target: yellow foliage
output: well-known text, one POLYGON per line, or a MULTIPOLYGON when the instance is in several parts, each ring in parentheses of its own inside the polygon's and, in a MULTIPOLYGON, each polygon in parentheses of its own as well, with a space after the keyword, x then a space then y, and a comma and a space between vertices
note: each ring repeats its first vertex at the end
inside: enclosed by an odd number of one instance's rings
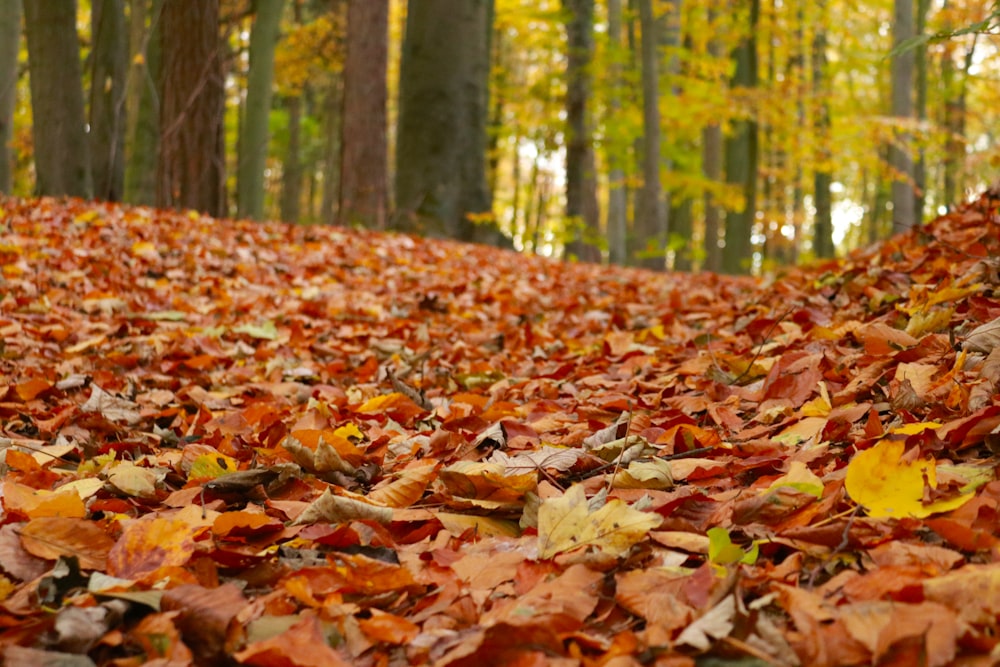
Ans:
POLYGON ((904 461, 902 457, 905 444, 897 440, 883 440, 870 449, 863 451, 854 457, 848 465, 845 483, 847 492, 854 501, 864 506, 869 516, 880 518, 926 517, 934 513, 945 512, 959 507, 972 498, 974 494, 968 493, 948 498, 929 500, 937 486, 937 466, 933 460, 904 461))

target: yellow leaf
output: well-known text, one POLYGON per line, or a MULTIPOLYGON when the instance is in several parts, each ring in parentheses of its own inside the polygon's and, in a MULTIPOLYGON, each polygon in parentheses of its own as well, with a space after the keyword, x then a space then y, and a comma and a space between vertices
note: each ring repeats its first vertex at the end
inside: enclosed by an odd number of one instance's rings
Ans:
POLYGON ((585 546, 594 546, 610 556, 621 556, 661 523, 661 516, 636 510, 619 499, 613 499, 595 510, 591 509, 582 486, 578 484, 571 487, 560 497, 550 498, 543 501, 538 511, 539 558, 544 559, 585 546))
POLYGON ((920 423, 913 423, 894 428, 890 432, 894 434, 905 435, 915 435, 929 429, 937 429, 942 425, 937 422, 922 422, 920 423))
POLYGON ((812 495, 818 498, 822 497, 824 486, 820 477, 808 469, 804 462, 800 461, 794 461, 790 464, 788 473, 773 482, 768 491, 775 490, 782 487, 791 487, 800 492, 812 495))
POLYGON ((619 470, 612 482, 613 488, 628 488, 635 489, 639 488, 665 490, 673 487, 673 481, 671 463, 661 458, 654 458, 649 461, 632 461, 626 469, 619 470))
POLYGON ((131 250, 133 255, 140 257, 145 257, 151 259, 159 259, 159 254, 155 245, 156 244, 146 241, 140 241, 133 244, 131 250))
POLYGON ((903 462, 901 458, 905 445, 901 441, 883 440, 870 449, 863 451, 855 456, 848 465, 845 483, 846 490, 852 499, 864 507, 870 516, 878 518, 926 517, 932 514, 952 510, 962 505, 973 497, 971 493, 927 503, 923 502, 925 491, 925 485, 933 489, 937 487, 935 463, 931 460, 903 462))
POLYGON ((334 432, 335 434, 347 440, 354 438, 358 440, 364 440, 364 433, 353 423, 349 423, 338 428, 334 432))
POLYGON ((801 414, 806 417, 827 417, 832 409, 832 405, 827 387, 824 381, 819 383, 820 396, 803 404, 800 410, 801 414))
POLYGON ((238 463, 235 459, 220 453, 202 454, 195 459, 188 474, 188 480, 201 482, 214 479, 224 474, 228 474, 238 470, 238 463))
POLYGON ((483 516, 441 512, 436 512, 435 515, 447 531, 457 536, 470 529, 474 530, 477 535, 491 537, 509 537, 518 538, 520 534, 517 524, 512 521, 483 516))
POLYGON ((727 530, 720 527, 712 527, 707 532, 709 542, 708 553, 709 561, 717 565, 727 565, 739 562, 750 565, 756 562, 759 552, 759 546, 755 541, 747 551, 732 542, 727 530))
POLYGON ((949 325, 953 311, 952 307, 944 309, 935 309, 928 312, 918 312, 913 314, 907 324, 905 331, 912 336, 920 338, 926 334, 941 330, 949 325))

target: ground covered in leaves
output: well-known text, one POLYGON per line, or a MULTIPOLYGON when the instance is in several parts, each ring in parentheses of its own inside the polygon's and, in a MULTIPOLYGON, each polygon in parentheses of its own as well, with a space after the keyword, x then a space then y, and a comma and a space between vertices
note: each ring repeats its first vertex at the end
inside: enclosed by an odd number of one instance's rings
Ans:
POLYGON ((481 247, 340 229, 225 222, 202 216, 70 201, 0 199, 2 526, 0 530, 0 649, 10 665, 245 665, 295 667, 330 665, 909 665, 988 664, 1000 650, 1000 481, 996 481, 1000 321, 998 198, 988 195, 913 234, 897 237, 845 259, 759 281, 705 275, 668 275, 556 262, 481 247))

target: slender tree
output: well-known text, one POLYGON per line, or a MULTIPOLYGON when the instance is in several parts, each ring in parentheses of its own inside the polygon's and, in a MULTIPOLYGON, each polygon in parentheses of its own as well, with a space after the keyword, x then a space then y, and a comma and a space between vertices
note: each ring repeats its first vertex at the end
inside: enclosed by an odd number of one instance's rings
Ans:
MULTIPOLYGON (((748 108, 744 116, 735 122, 731 135, 726 138, 724 150, 726 178, 727 182, 739 188, 743 199, 742 210, 727 210, 722 270, 728 273, 749 272, 752 255, 751 235, 756 211, 756 196, 758 153, 757 124, 748 108)), ((757 84, 757 61, 756 30, 759 17, 759 0, 745 0, 742 4, 748 8, 747 25, 740 43, 734 51, 735 69, 731 84, 735 93, 746 98, 757 84)))
POLYGON ((624 265, 628 259, 627 236, 627 210, 628 202, 624 168, 626 147, 616 131, 623 111, 622 95, 623 85, 623 59, 624 49, 622 39, 623 22, 621 0, 608 0, 608 22, 607 29, 609 68, 609 95, 605 125, 607 162, 609 166, 608 183, 607 229, 610 263, 624 265))
POLYGON ((832 92, 830 85, 826 52, 827 46, 825 19, 827 15, 827 0, 818 0, 817 7, 821 20, 817 26, 813 38, 812 47, 813 91, 815 100, 814 119, 814 131, 817 148, 815 159, 814 176, 814 200, 815 208, 813 249, 816 256, 822 258, 832 257, 834 253, 832 215, 832 198, 831 193, 833 160, 831 142, 830 96, 832 92))
POLYGON ((91 56, 90 121, 90 148, 95 197, 102 200, 119 201, 124 193, 126 110, 126 81, 128 50, 128 35, 126 27, 124 0, 92 0, 91 19, 92 24, 93 48, 91 56))
MULTIPOLYGON (((970 71, 975 61, 978 34, 973 36, 967 47, 960 53, 958 43, 950 41, 945 42, 941 60, 941 68, 944 93, 942 116, 942 124, 947 134, 943 163, 942 201, 950 206, 958 202, 960 195, 960 183, 964 176, 966 151, 966 133, 967 105, 970 71)), ((946 23, 945 30, 954 29, 950 23, 946 23)), ((945 9, 949 8, 949 3, 945 2, 945 9)))
POLYGON ((239 160, 237 172, 237 207, 239 216, 252 219, 261 219, 264 215, 264 173, 266 168, 270 135, 269 126, 272 96, 275 48, 278 38, 284 0, 254 0, 254 18, 249 47, 249 67, 246 102, 240 127, 239 160))
POLYGON ((342 158, 339 217, 340 224, 360 223, 370 228, 381 229, 386 226, 387 208, 387 139, 386 135, 388 32, 389 0, 349 0, 344 75, 344 103, 342 133, 342 158))
POLYGON ((13 134, 13 115, 16 99, 18 72, 18 54, 21 18, 21 1, 0 2, 0 193, 10 193, 13 181, 12 166, 12 156, 10 146, 13 134))
POLYGON ((131 0, 129 5, 130 19, 129 34, 130 64, 126 105, 127 111, 125 157, 125 201, 136 204, 154 205, 156 201, 157 182, 156 178, 159 149, 160 99, 158 89, 158 82, 161 72, 161 57, 160 20, 163 0, 131 0))
POLYGON ((164 0, 162 15, 162 35, 161 132, 157 185, 157 205, 163 207, 190 208, 220 217, 225 215, 224 181, 224 149, 222 128, 224 105, 224 86, 219 29, 219 0, 164 0))
MULTIPOLYGON (((892 75, 891 113, 903 127, 913 120, 914 106, 914 82, 915 52, 909 48, 897 48, 915 35, 914 0, 894 0, 893 44, 896 49, 893 54, 891 63, 892 75)), ((919 224, 914 199, 914 166, 909 150, 911 134, 901 126, 889 150, 890 154, 889 161, 893 170, 892 183, 893 222, 895 227, 908 228, 919 224)))
POLYGON ((91 197, 93 192, 89 148, 86 131, 79 45, 76 29, 77 5, 76 0, 30 0, 23 4, 28 52, 32 109, 32 125, 38 193, 42 195, 64 195, 91 197))
MULTIPOLYGON (((915 63, 915 105, 914 114, 918 125, 922 126, 926 125, 928 114, 928 88, 929 84, 928 59, 928 47, 926 43, 916 48, 914 53, 915 63)), ((927 168, 925 148, 921 145, 918 150, 918 155, 914 167, 914 206, 917 225, 923 218, 926 189, 926 172, 927 168)), ((915 36, 921 36, 926 32, 927 16, 930 7, 930 0, 917 0, 915 22, 915 36)))
MULTIPOLYGON (((324 147, 322 159, 323 167, 321 171, 322 183, 322 196, 318 218, 323 221, 331 222, 337 219, 340 195, 340 171, 342 158, 343 86, 342 71, 327 80, 325 88, 320 95, 322 107, 319 116, 323 125, 324 147)), ((326 11, 333 19, 331 23, 335 25, 346 25, 346 20, 348 0, 330 0, 319 5, 326 5, 326 11)), ((335 44, 335 51, 338 55, 345 53, 346 31, 335 31, 331 37, 335 44)))
POLYGON ((293 223, 300 222, 303 172, 301 157, 302 133, 302 94, 291 94, 284 99, 284 104, 288 114, 288 140, 286 153, 282 165, 282 178, 280 208, 280 219, 286 222, 293 223))
POLYGON ((638 0, 641 32, 641 58, 643 113, 642 169, 643 181, 636 221, 636 241, 633 256, 636 263, 649 268, 664 269, 664 247, 665 215, 660 178, 661 160, 661 137, 659 103, 658 31, 651 0, 638 0))
MULTIPOLYGON (((722 269, 722 254, 720 244, 720 234, 722 230, 722 208, 717 199, 717 189, 723 178, 723 132, 718 120, 712 119, 702 128, 702 173, 708 183, 703 197, 704 215, 704 245, 705 257, 704 268, 710 271, 717 272, 722 269)), ((713 60, 721 58, 723 53, 719 38, 713 36, 708 40, 707 47, 708 54, 713 60)), ((712 31, 716 18, 716 14, 709 5, 707 12, 707 24, 712 31)))
POLYGON ((562 0, 567 14, 567 48, 568 52, 566 78, 566 215, 573 232, 572 240, 567 246, 567 253, 575 258, 592 262, 601 261, 600 248, 595 244, 599 234, 599 213, 596 193, 595 164, 591 123, 592 80, 594 0, 562 0))

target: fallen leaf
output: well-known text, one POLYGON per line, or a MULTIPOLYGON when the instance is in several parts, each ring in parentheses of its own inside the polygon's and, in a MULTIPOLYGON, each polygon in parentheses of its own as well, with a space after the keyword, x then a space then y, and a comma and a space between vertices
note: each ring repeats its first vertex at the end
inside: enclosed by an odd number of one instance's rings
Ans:
POLYGON ((538 512, 539 557, 543 559, 582 547, 594 547, 611 556, 622 556, 634 545, 648 535, 649 531, 660 525, 662 519, 657 515, 635 510, 620 500, 614 499, 593 510, 589 507, 583 486, 573 485, 561 496, 543 501, 538 512))
POLYGON ((925 517, 957 508, 972 499, 973 494, 969 493, 925 503, 925 489, 937 489, 936 463, 928 460, 905 462, 901 459, 905 444, 895 440, 883 440, 871 448, 855 455, 848 465, 845 486, 848 493, 853 500, 864 507, 869 516, 881 518, 925 517))

